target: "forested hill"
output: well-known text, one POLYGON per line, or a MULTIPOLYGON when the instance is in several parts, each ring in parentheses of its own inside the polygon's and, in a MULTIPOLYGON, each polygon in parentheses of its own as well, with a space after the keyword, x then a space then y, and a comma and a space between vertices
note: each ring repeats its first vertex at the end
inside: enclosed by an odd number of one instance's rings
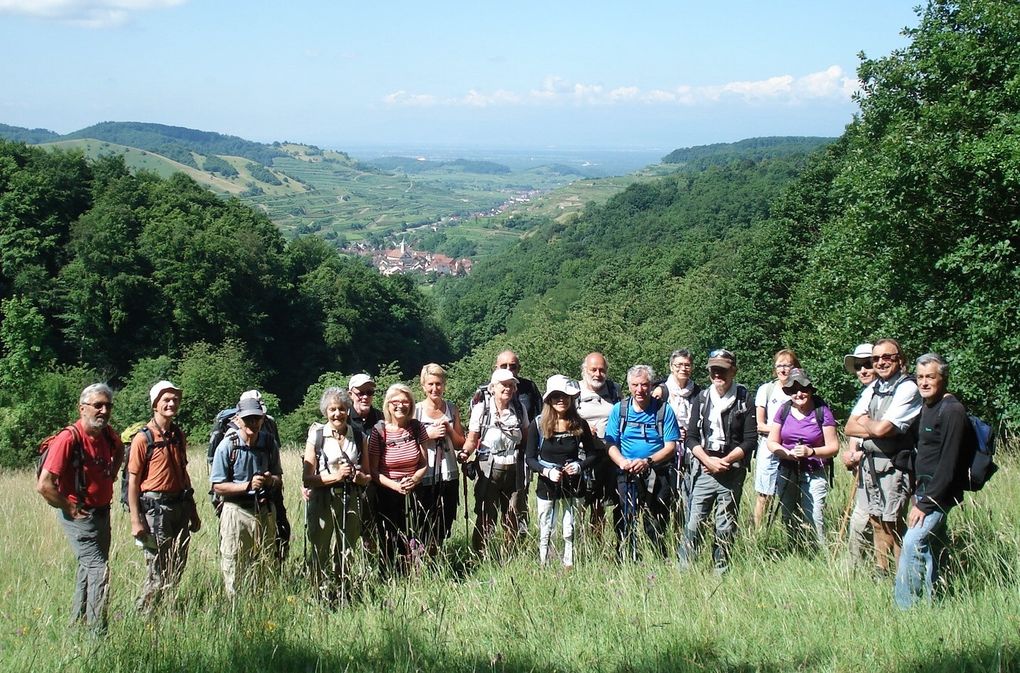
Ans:
POLYGON ((0 138, 19 142, 23 142, 31 144, 36 144, 55 141, 61 138, 59 134, 50 130, 41 128, 31 129, 20 127, 12 126, 0 123, 0 138))
POLYGON ((289 410, 300 401, 309 386, 326 372, 379 371, 392 362, 402 371, 416 371, 424 362, 449 360, 445 338, 436 326, 431 303, 406 276, 383 277, 361 259, 343 256, 319 237, 305 237, 287 243, 266 216, 237 201, 220 199, 181 173, 164 180, 151 173, 130 174, 119 155, 88 161, 79 153, 56 152, 0 140, 0 342, 0 466, 26 459, 41 438, 66 422, 83 384, 106 379, 119 388, 116 424, 121 428, 148 414, 145 392, 156 379, 170 378, 186 389, 189 401, 180 418, 189 434, 204 433, 213 415, 245 389, 260 387, 289 410))
POLYGON ((272 165, 273 158, 289 156, 284 151, 272 146, 218 133, 152 123, 134 122, 104 122, 61 136, 62 140, 90 138, 151 151, 192 167, 198 167, 191 152, 203 155, 224 155, 244 157, 263 165, 272 165))
POLYGON ((794 137, 763 137, 746 139, 731 143, 720 143, 676 149, 661 159, 663 164, 686 164, 692 168, 706 168, 712 165, 724 165, 736 160, 756 161, 800 155, 810 152, 834 141, 834 138, 816 137, 794 137))
POLYGON ((910 45, 886 57, 862 61, 858 73, 862 83, 861 112, 838 141, 818 152, 795 181, 790 158, 744 163, 630 188, 603 208, 592 208, 571 225, 545 228, 488 268, 480 264, 468 285, 450 289, 444 317, 457 348, 475 347, 459 364, 450 380, 482 380, 497 350, 511 346, 521 354, 525 375, 540 380, 554 372, 576 372, 584 353, 597 349, 609 354, 612 375, 620 379, 629 363, 647 362, 662 368, 672 348, 688 347, 702 356, 713 346, 736 349, 745 383, 766 381, 774 350, 795 347, 825 396, 845 408, 855 393, 852 379, 842 369, 842 356, 859 343, 889 336, 900 339, 908 362, 930 350, 948 357, 951 367, 950 387, 976 410, 1013 429, 1020 425, 1020 181, 1020 95, 1020 3, 991 0, 929 3, 918 28, 908 31, 910 45))

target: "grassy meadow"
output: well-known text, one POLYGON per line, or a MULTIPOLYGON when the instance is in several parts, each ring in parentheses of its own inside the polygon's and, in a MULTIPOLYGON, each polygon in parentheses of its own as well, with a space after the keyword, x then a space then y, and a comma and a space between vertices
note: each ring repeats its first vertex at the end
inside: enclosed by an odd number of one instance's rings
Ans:
MULTIPOLYGON (((132 605, 144 573, 142 556, 131 541, 127 515, 115 504, 109 636, 100 641, 66 628, 75 565, 53 511, 34 492, 32 471, 0 472, 0 596, 0 671, 43 673, 50 671, 142 672, 379 671, 897 671, 1020 671, 1020 491, 1016 450, 1000 457, 1003 468, 987 488, 949 516, 954 543, 949 588, 935 605, 902 613, 893 608, 891 580, 874 580, 868 570, 849 569, 837 529, 849 488, 849 477, 841 472, 829 501, 831 552, 815 555, 789 550, 779 523, 764 533, 742 531, 731 573, 719 579, 711 570, 707 552, 696 569, 681 575, 672 560, 657 559, 646 549, 643 562, 616 564, 609 529, 601 542, 590 537, 578 541, 574 571, 539 567, 534 534, 512 555, 472 564, 465 553, 464 518, 459 519, 444 562, 387 583, 380 582, 366 561, 352 573, 363 579, 352 603, 333 612, 317 603, 301 572, 303 515, 298 500, 299 456, 295 448, 284 456, 289 507, 294 533, 290 559, 261 592, 251 592, 231 606, 224 598, 218 569, 216 520, 206 500, 199 501, 205 527, 193 538, 190 561, 174 608, 162 608, 147 620, 136 615, 132 605)), ((202 448, 192 454, 192 476, 198 485, 208 477, 202 448)), ((742 520, 750 514, 750 488, 742 506, 742 520)))

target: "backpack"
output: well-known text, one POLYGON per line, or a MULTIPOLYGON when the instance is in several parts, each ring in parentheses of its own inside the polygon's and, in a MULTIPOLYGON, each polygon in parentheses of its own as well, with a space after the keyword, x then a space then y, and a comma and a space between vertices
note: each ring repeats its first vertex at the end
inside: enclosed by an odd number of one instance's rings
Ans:
POLYGON ((71 424, 42 440, 38 446, 37 467, 36 474, 37 482, 41 473, 53 441, 58 437, 61 432, 68 431, 72 434, 71 455, 71 465, 74 475, 74 490, 78 502, 83 504, 87 488, 84 475, 84 447, 82 438, 76 426, 71 424))
MULTIPOLYGON (((664 418, 666 409, 668 405, 667 400, 657 400, 654 398, 650 398, 652 406, 657 405, 655 412, 655 424, 659 437, 664 437, 664 418)), ((620 417, 617 438, 622 442, 623 433, 628 422, 629 410, 631 403, 631 397, 625 397, 620 402, 620 417)))
MULTIPOLYGON (((484 436, 485 429, 488 427, 491 420, 491 410, 492 396, 487 386, 480 386, 472 398, 472 405, 482 402, 483 404, 480 425, 480 435, 484 436)), ((515 395, 511 398, 510 407, 519 421, 523 422, 525 415, 525 411, 518 397, 515 395)), ((522 432, 527 428, 522 426, 522 432)))
POLYGON ((993 458, 995 451, 995 433, 991 425, 974 415, 968 413, 968 418, 974 431, 974 441, 970 451, 965 453, 967 476, 964 485, 965 490, 976 492, 982 489, 989 479, 998 471, 998 467, 994 462, 993 458))
MULTIPOLYGON (((729 431, 728 435, 731 440, 738 434, 735 430, 734 424, 738 415, 746 414, 749 410, 747 405, 748 391, 746 387, 741 384, 736 384, 736 399, 729 417, 729 431)), ((700 441, 704 442, 704 427, 708 423, 711 401, 710 388, 705 388, 698 394, 699 406, 699 429, 703 435, 700 441)), ((740 462, 746 465, 750 464, 751 456, 745 456, 740 462)))
MULTIPOLYGON (((823 407, 827 406, 824 400, 818 395, 812 395, 812 399, 814 406, 815 419, 820 429, 824 429, 824 416, 823 407)), ((788 400, 780 407, 779 414, 779 425, 782 426, 785 422, 792 408, 792 400, 788 400)), ((831 458, 822 459, 827 467, 827 479, 830 486, 834 483, 834 473, 833 462, 831 458)))
MULTIPOLYGON (((316 429, 313 442, 314 446, 315 464, 317 470, 321 461, 324 444, 324 427, 321 426, 316 429)), ((347 426, 351 429, 355 444, 357 445, 360 452, 365 450, 363 433, 354 425, 347 426)), ((325 467, 328 474, 329 471, 328 464, 325 467)))
MULTIPOLYGON (((145 456, 141 471, 138 476, 139 485, 145 480, 149 464, 156 448, 164 448, 172 446, 175 442, 179 441, 181 436, 179 428, 175 425, 171 426, 164 439, 157 442, 147 424, 143 424, 132 436, 143 433, 146 441, 146 447, 145 456)), ((128 469, 131 447, 131 443, 127 442, 128 452, 123 462, 121 478, 121 488, 120 501, 125 511, 129 511, 128 492, 128 469)))

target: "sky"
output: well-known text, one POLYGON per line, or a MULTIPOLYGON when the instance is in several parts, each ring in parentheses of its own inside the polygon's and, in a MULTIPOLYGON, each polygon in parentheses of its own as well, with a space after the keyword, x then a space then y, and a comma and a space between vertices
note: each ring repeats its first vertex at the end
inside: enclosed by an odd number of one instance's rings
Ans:
POLYGON ((670 149, 768 135, 838 136, 853 117, 859 51, 875 59, 907 45, 902 29, 917 26, 916 0, 630 1, 519 0, 515 2, 292 0, 0 0, 0 123, 67 133, 103 121, 144 121, 215 131, 263 142, 291 140, 337 149, 385 145, 542 148, 549 147, 670 149))

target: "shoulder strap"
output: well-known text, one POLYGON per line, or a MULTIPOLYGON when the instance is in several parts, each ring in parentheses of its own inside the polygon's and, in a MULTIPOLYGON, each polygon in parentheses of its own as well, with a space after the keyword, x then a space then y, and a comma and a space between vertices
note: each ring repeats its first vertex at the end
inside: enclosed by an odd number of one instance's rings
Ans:
POLYGON ((630 397, 625 397, 620 400, 620 410, 617 440, 622 441, 623 434, 628 420, 629 410, 631 399, 630 397))
POLYGON ((663 400, 655 401, 658 405, 655 416, 656 428, 660 438, 664 438, 664 420, 666 409, 668 405, 666 401, 663 400))
MULTIPOLYGON (((314 441, 314 452, 316 468, 317 470, 320 466, 322 462, 322 455, 324 444, 324 427, 320 425, 315 431, 314 441)), ((328 464, 325 465, 327 472, 329 472, 328 464)))
POLYGON ((87 490, 87 486, 85 482, 84 465, 84 442, 80 432, 75 424, 71 424, 64 428, 71 433, 72 439, 70 450, 74 482, 75 493, 79 503, 83 504, 87 490))
MULTIPOLYGON (((780 426, 784 425, 786 420, 789 415, 792 408, 792 400, 788 400, 780 406, 779 421, 780 426)), ((766 419, 767 422, 772 422, 768 420, 770 419, 766 419)))

